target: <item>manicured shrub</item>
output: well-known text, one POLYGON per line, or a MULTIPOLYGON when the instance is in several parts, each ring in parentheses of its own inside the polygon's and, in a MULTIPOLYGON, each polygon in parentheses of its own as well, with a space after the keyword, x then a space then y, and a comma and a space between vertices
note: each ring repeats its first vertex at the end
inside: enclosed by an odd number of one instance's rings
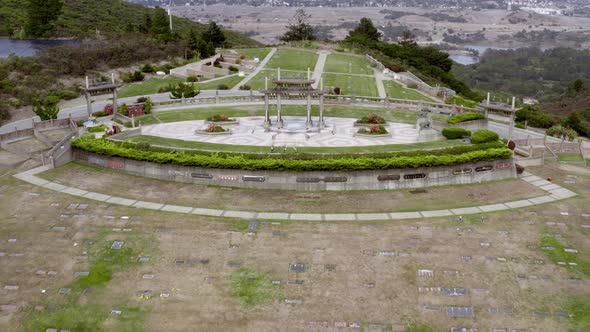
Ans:
POLYGON ((237 72, 240 70, 235 66, 229 66, 228 69, 230 72, 237 72))
POLYGON ((488 130, 482 129, 483 130, 478 130, 473 133, 471 137, 472 139, 472 143, 479 144, 483 143, 494 142, 499 140, 499 136, 496 132, 488 130))
POLYGON ((466 136, 469 137, 471 134, 471 132, 463 128, 459 127, 452 127, 450 128, 446 128, 442 130, 442 135, 448 139, 457 139, 462 138, 466 136))
POLYGON ((229 86, 225 84, 219 84, 217 87, 218 90, 229 90, 229 86))
POLYGON ((482 114, 475 112, 467 112, 465 113, 459 114, 451 116, 447 121, 450 124, 455 124, 463 122, 476 120, 483 119, 486 117, 482 114))
POLYGON ((168 85, 167 89, 170 93, 170 98, 175 99, 179 99, 183 97, 186 98, 192 98, 200 94, 200 90, 198 90, 192 85, 181 82, 176 85, 172 84, 168 85))
POLYGON ((190 76, 186 78, 186 82, 192 83, 194 82, 198 82, 199 80, 200 79, 196 76, 190 76))
POLYGON ((351 158, 337 156, 332 159, 325 158, 310 160, 265 157, 257 159, 251 159, 244 155, 224 155, 217 153, 208 155, 200 154, 193 154, 182 151, 154 151, 153 148, 146 151, 138 150, 133 143, 115 142, 104 139, 95 139, 88 137, 82 137, 72 141, 72 145, 76 148, 86 151, 102 155, 126 158, 163 164, 168 164, 198 167, 253 170, 286 171, 351 171, 408 168, 448 166, 485 161, 508 159, 512 157, 512 152, 504 146, 493 148, 476 150, 456 155, 441 154, 443 155, 428 154, 413 156, 407 156, 391 154, 384 158, 357 157, 351 158))
POLYGON ((105 131, 108 127, 106 125, 102 124, 102 125, 94 127, 90 127, 86 130, 88 130, 88 132, 93 133, 105 132, 105 131))
POLYGON ((250 85, 241 85, 239 88, 239 90, 250 90, 252 89, 250 85))
POLYGON ((155 71, 154 67, 150 64, 146 64, 141 68, 141 72, 146 73, 154 73, 155 71))
POLYGON ((125 83, 129 83, 141 81, 145 78, 145 74, 140 71, 136 71, 132 73, 126 73, 122 75, 122 78, 125 83))
POLYGON ((226 130, 222 127, 218 125, 214 124, 210 124, 208 128, 206 130, 207 132, 214 133, 225 132, 226 130))
POLYGON ((384 135, 389 133, 386 128, 382 125, 370 125, 368 129, 364 128, 358 129, 358 133, 362 134, 377 135, 384 135))
POLYGON ((218 115, 214 115, 206 119, 209 121, 214 122, 226 122, 235 120, 231 118, 226 115, 222 114, 216 114, 218 115))
MULTIPOLYGON (((91 114, 95 117, 102 117, 110 115, 107 112, 103 111, 98 111, 91 114)), ((112 109, 112 104, 111 106, 111 111, 112 109)))

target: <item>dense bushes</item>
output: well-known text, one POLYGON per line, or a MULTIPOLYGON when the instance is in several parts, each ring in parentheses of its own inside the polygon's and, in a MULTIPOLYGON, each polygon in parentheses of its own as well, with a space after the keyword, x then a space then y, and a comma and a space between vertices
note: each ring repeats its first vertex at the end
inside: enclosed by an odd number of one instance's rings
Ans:
POLYGON ((525 122, 526 120, 528 126, 539 128, 548 128, 552 126, 555 122, 545 113, 541 112, 537 106, 532 106, 526 105, 521 109, 516 112, 516 122, 525 122))
POLYGON ((452 127, 450 128, 446 128, 442 130, 442 135, 448 139, 457 139, 462 138, 466 136, 468 137, 471 136, 471 132, 463 128, 459 127, 452 127))
POLYGON ((488 130, 482 129, 483 130, 478 130, 473 133, 471 137, 472 141, 472 143, 478 144, 483 143, 494 142, 499 140, 499 136, 496 132, 488 130))
POLYGON ((351 171, 442 166, 447 166, 484 161, 507 159, 512 157, 512 152, 505 147, 476 150, 457 155, 431 155, 401 156, 391 155, 387 158, 358 157, 354 158, 339 157, 332 159, 319 159, 311 160, 274 158, 250 159, 245 155, 225 155, 215 154, 209 155, 193 154, 175 151, 171 152, 158 152, 151 150, 144 151, 136 149, 132 144, 115 142, 104 139, 93 139, 86 136, 72 141, 72 145, 78 149, 102 155, 119 157, 164 164, 212 168, 256 170, 293 171, 351 171))
POLYGON ((132 73, 126 73, 121 76, 122 80, 126 83, 131 83, 136 82, 143 81, 145 77, 145 74, 141 71, 135 71, 132 73))
POLYGON ((455 124, 463 122, 475 120, 484 119, 485 117, 484 115, 476 112, 468 112, 464 113, 451 116, 447 121, 450 124, 455 124))

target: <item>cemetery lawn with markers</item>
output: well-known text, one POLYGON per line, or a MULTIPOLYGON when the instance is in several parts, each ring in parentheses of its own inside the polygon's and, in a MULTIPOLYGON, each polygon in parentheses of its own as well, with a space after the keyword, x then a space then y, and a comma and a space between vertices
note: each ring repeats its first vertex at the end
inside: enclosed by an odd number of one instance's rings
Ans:
POLYGON ((378 97, 378 92, 375 77, 373 76, 360 76, 341 74, 329 74, 325 73, 322 75, 324 87, 329 87, 333 88, 338 87, 341 89, 341 94, 346 95, 373 97, 378 97))
POLYGON ((326 65, 325 63, 324 72, 329 73, 357 74, 374 76, 374 70, 371 66, 369 62, 361 56, 356 56, 340 54, 331 54, 327 56, 326 65))
MULTIPOLYGON (((467 215, 460 221, 457 216, 389 221, 289 221, 237 219, 150 210, 85 199, 23 182, 10 176, 15 171, 3 170, 0 177, 0 224, 3 236, 0 242, 2 282, 0 331, 44 331, 51 328, 75 331, 174 331, 195 329, 232 331, 291 330, 328 329, 341 322, 358 323, 365 330, 383 323, 391 331, 393 325, 407 325, 406 332, 447 331, 454 326, 474 327, 484 331, 500 328, 548 332, 584 331, 588 328, 589 278, 587 272, 590 248, 588 241, 590 218, 590 176, 578 173, 574 184, 563 184, 569 172, 561 170, 558 162, 527 170, 543 178, 552 176, 554 182, 578 193, 575 198, 513 210, 467 215), (473 318, 455 318, 446 316, 447 307, 473 307, 473 318), (457 287, 468 289, 466 296, 448 296, 436 288, 457 287), (555 263, 561 259, 578 263, 565 267, 555 263), (419 276, 418 270, 432 270, 433 277, 419 276), (113 241, 126 241, 120 249, 111 249, 113 241), (305 267, 302 271, 291 270, 292 263, 305 267), (533 311, 547 312, 548 316, 536 316, 533 311), (542 246, 554 246, 554 251, 542 250, 542 246), (556 313, 564 313, 572 318, 559 318, 556 313), (59 294, 62 288, 71 288, 67 294, 59 294), (86 272, 90 275, 76 277, 76 272, 86 272), (566 248, 578 251, 564 255, 566 248)), ((86 190, 155 202, 232 209, 247 207, 273 212, 289 209, 309 213, 372 212, 488 204, 538 195, 537 189, 520 180, 494 182, 479 185, 427 188, 425 194, 406 190, 367 192, 287 192, 213 187, 154 180, 74 163, 42 173, 40 177, 86 190)))
MULTIPOLYGON (((307 72, 308 68, 312 71, 314 70, 318 57, 318 55, 315 51, 309 50, 285 48, 279 48, 267 64, 265 68, 268 69, 275 69, 301 71, 307 72)), ((285 71, 285 77, 289 77, 288 76, 285 71)))

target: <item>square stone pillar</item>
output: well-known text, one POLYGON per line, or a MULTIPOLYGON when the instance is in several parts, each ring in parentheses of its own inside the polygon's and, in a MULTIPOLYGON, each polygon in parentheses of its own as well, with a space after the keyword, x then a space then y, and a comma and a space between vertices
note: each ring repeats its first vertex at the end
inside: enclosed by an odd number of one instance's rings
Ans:
POLYGON ((265 93, 264 102, 265 100, 265 113, 264 126, 265 128, 269 128, 271 125, 270 114, 269 95, 265 93))
POLYGON ((87 105, 87 109, 88 117, 91 117, 93 112, 92 105, 92 99, 89 92, 87 91, 85 91, 85 97, 87 105))
POLYGON ((320 112, 318 124, 319 129, 321 129, 325 127, 324 118, 324 95, 322 94, 320 94, 319 102, 319 106, 320 112))
POLYGON ((118 107, 117 94, 117 90, 118 89, 114 88, 113 93, 113 115, 117 114, 118 112, 118 107))
POLYGON ((281 96, 280 92, 278 93, 277 94, 277 128, 280 129, 283 127, 282 112, 282 107, 281 96))
POLYGON ((312 128, 313 124, 311 117, 312 103, 310 94, 308 94, 307 97, 307 114, 306 125, 306 129, 309 130, 312 128))

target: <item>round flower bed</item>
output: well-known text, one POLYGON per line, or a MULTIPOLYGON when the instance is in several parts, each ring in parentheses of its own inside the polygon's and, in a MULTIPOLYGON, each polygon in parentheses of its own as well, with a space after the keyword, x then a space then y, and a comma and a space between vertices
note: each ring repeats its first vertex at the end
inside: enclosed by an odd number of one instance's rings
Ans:
POLYGON ((377 137, 385 137, 390 136, 390 135, 387 129, 382 125, 377 125, 373 124, 375 125, 371 125, 367 128, 363 128, 359 129, 356 135, 358 136, 377 137))
POLYGON ((213 123, 211 123, 206 129, 202 130, 198 130, 197 129, 196 134, 217 135, 231 134, 231 131, 213 123))

